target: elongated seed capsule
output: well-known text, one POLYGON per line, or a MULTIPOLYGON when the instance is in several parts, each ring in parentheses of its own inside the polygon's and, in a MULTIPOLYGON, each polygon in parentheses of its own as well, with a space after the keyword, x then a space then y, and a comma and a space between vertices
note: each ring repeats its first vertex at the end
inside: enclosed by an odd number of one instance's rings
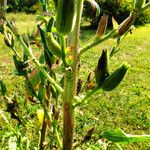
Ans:
POLYGON ((143 5, 145 2, 145 0, 134 0, 133 8, 137 10, 141 9, 143 5))
POLYGON ((98 65, 95 71, 95 75, 96 81, 97 86, 100 87, 105 79, 106 79, 106 76, 107 78, 109 74, 108 73, 108 57, 107 50, 103 50, 102 53, 101 57, 99 58, 98 65))
POLYGON ((129 17, 125 20, 119 25, 118 32, 119 36, 122 36, 134 23, 137 17, 137 12, 132 12, 129 17))
POLYGON ((120 84, 124 77, 129 67, 129 65, 125 64, 122 65, 116 70, 107 78, 105 80, 102 85, 102 89, 105 91, 112 91, 114 89, 120 84))
POLYGON ((62 57, 61 46, 59 44, 54 38, 52 33, 48 33, 46 38, 47 44, 48 47, 51 52, 56 56, 60 58, 62 57))
POLYGON ((96 34, 99 36, 97 37, 102 37, 105 33, 107 27, 108 19, 108 15, 104 15, 100 18, 102 19, 100 20, 96 34))
POLYGON ((73 29, 75 24, 74 25, 74 20, 76 16, 76 0, 59 0, 58 3, 57 13, 56 20, 56 28, 59 34, 63 35, 64 36, 68 35, 72 30, 73 29))

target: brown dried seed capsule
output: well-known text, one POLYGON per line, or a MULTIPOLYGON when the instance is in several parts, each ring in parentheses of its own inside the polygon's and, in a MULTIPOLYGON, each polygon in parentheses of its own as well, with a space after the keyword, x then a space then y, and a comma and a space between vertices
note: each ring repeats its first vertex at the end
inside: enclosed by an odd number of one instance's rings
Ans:
POLYGON ((122 36, 134 23, 137 17, 137 12, 132 12, 129 17, 120 24, 118 31, 119 36, 122 36))
POLYGON ((102 19, 100 20, 96 34, 99 36, 97 37, 102 37, 105 33, 107 27, 108 19, 108 15, 104 15, 100 18, 102 19))

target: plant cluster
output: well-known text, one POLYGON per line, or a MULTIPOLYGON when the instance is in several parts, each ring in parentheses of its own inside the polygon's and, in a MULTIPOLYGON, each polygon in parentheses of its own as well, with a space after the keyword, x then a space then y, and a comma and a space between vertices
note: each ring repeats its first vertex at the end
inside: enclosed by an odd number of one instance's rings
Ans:
MULTIPOLYGON (((37 115, 42 126, 40 133, 39 142, 37 147, 41 150, 46 148, 53 149, 58 149, 69 150, 78 148, 85 142, 91 139, 94 129, 92 128, 87 132, 81 141, 74 142, 74 134, 75 112, 78 107, 85 105, 91 100, 91 98, 97 91, 102 90, 106 92, 109 92, 115 89, 121 82, 126 74, 129 66, 126 62, 122 64, 112 72, 108 71, 110 70, 109 66, 111 58, 119 51, 118 47, 128 33, 132 32, 132 26, 139 14, 150 7, 150 2, 147 3, 143 0, 134 0, 133 9, 128 17, 119 25, 115 19, 112 19, 114 29, 106 33, 107 24, 108 24, 108 15, 103 15, 100 20, 95 37, 89 44, 79 48, 80 25, 83 8, 83 0, 67 0, 56 1, 54 0, 56 13, 56 16, 39 16, 40 20, 37 26, 37 31, 31 35, 27 34, 22 35, 18 33, 18 29, 13 21, 9 21, 4 15, 2 19, 1 17, 0 31, 4 36, 4 43, 14 51, 13 60, 16 70, 16 75, 24 77, 25 81, 25 89, 26 93, 25 98, 25 102, 33 102, 40 105, 41 109, 37 111, 37 115), (116 44, 109 53, 108 49, 103 49, 94 72, 95 72, 94 77, 88 76, 86 81, 82 81, 79 77, 80 69, 80 62, 82 54, 86 52, 90 49, 107 40, 111 38, 116 39, 116 44), (33 44, 41 48, 42 52, 38 59, 33 52, 34 47, 33 44), (22 46, 22 50, 20 52, 16 47, 17 42, 22 46), (50 141, 47 141, 47 136, 49 136, 50 141)), ((116 144, 116 145, 120 150, 121 148, 119 144, 123 144, 148 140, 150 139, 150 135, 131 135, 124 133, 121 129, 111 130, 102 132, 100 136, 101 139, 106 139, 116 144)), ((5 100, 7 109, 13 119, 17 120, 19 125, 28 126, 30 125, 24 121, 16 109, 18 104, 15 95, 13 100, 9 98, 9 94, 7 92, 7 88, 2 80, 0 84, 2 94, 5 100)), ((29 149, 29 140, 23 139, 21 133, 16 131, 10 124, 9 127, 12 132, 9 140, 11 144, 16 144, 21 149, 25 148, 21 145, 26 141, 26 149, 29 149)), ((97 3, 93 0, 88 0, 96 9, 98 14, 100 9, 97 3)), ((3 111, 0 111, 0 114, 7 124, 9 124, 9 122, 5 116, 3 111)), ((44 10, 48 12, 48 8, 43 5, 44 10)))

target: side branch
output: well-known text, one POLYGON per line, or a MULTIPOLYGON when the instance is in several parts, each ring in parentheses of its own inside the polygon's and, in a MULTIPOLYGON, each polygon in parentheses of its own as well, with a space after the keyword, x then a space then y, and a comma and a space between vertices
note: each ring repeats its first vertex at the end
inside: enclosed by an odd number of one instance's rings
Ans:
POLYGON ((97 38, 93 40, 95 41, 93 41, 89 44, 84 47, 79 49, 80 53, 80 55, 87 51, 91 48, 92 48, 105 41, 112 37, 113 37, 114 34, 116 30, 112 30, 112 31, 107 34, 107 35, 102 38, 97 38))
MULTIPOLYGON (((108 40, 108 39, 113 37, 116 30, 113 30, 110 32, 102 38, 96 38, 89 44, 84 47, 79 49, 80 53, 80 55, 87 51, 91 48, 92 48, 105 41, 108 40)), ((135 11, 136 17, 142 13, 144 11, 150 8, 150 2, 148 2, 145 6, 138 11, 133 10, 134 13, 135 11)))

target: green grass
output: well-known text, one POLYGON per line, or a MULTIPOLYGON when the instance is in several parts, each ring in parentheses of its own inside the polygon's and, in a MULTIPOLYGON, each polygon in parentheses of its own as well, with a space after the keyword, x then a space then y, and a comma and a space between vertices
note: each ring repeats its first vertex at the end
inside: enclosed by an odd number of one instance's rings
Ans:
MULTIPOLYGON (((110 71, 112 71, 122 63, 127 61, 131 66, 131 67, 122 83, 113 91, 108 93, 104 92, 99 92, 101 93, 95 95, 91 101, 83 110, 84 117, 85 117, 87 122, 94 125, 96 121, 96 131, 97 137, 103 130, 108 129, 117 128, 121 128, 128 133, 135 134, 150 134, 150 85, 149 87, 150 79, 150 68, 149 64, 150 60, 150 50, 149 52, 150 45, 148 41, 150 41, 150 25, 146 25, 143 27, 138 27, 134 30, 132 35, 128 35, 124 41, 120 46, 121 50, 110 60, 110 71), (99 120, 87 119, 89 118, 93 118, 95 117, 99 120)), ((84 78, 90 71, 94 70, 95 66, 103 48, 107 48, 110 49, 110 46, 113 44, 114 40, 110 40, 92 49, 84 55, 81 61, 83 63, 82 68, 83 66, 82 72, 83 72, 81 77, 84 78)), ((137 149, 141 150, 142 149, 146 150, 150 148, 150 142, 145 143, 140 143, 125 147, 125 149, 137 149)), ((85 39, 89 39, 94 32, 88 31, 81 31, 82 35, 82 39, 81 43, 85 43, 85 39)))
MULTIPOLYGON (((123 62, 128 62, 131 66, 131 67, 122 83, 113 91, 108 93, 101 91, 94 95, 90 102, 86 105, 78 109, 76 115, 76 134, 75 138, 81 138, 89 127, 95 126, 95 130, 93 136, 92 141, 99 139, 99 136, 101 132, 108 129, 119 128, 123 129, 126 133, 133 134, 150 134, 150 68, 150 50, 149 52, 150 46, 150 23, 142 27, 137 27, 133 32, 133 34, 127 36, 120 46, 121 50, 110 60, 109 70, 111 72, 116 68, 123 62)), ((22 110, 23 108, 24 99, 22 96, 24 93, 24 83, 22 77, 16 77, 13 73, 14 67, 12 59, 13 52, 4 45, 3 38, 0 33, 0 79, 3 79, 6 83, 8 87, 9 94, 16 93, 20 95, 20 106, 22 110)), ((110 39, 110 40, 95 47, 90 50, 84 54, 81 59, 81 73, 80 77, 85 81, 89 72, 93 72, 95 68, 102 49, 106 48, 110 50, 111 47, 114 43, 114 39, 110 39)), ((32 32, 35 28, 35 15, 15 14, 9 14, 8 17, 9 19, 14 18, 19 29, 20 33, 32 32)), ((82 46, 89 42, 95 34, 96 31, 92 30, 81 30, 81 36, 80 45, 82 46)), ((133 150, 146 150, 150 149, 150 142, 144 142, 142 143, 136 143, 125 146, 123 146, 124 149, 133 150)), ((34 145, 37 141, 36 136, 39 127, 36 118, 34 122, 37 129, 27 127, 27 134, 30 138, 30 136, 34 135, 35 139, 32 143, 34 145)), ((35 115, 35 106, 30 105, 26 113, 35 115)), ((0 121, 0 129, 7 131, 7 127, 3 121, 0 121)), ((5 105, 3 104, 3 100, 0 96, 0 107, 5 110, 5 105)), ((10 117, 7 112, 6 115, 12 123, 12 124, 16 125, 15 121, 10 120, 10 117)), ((83 147, 83 149, 87 149, 89 143, 86 143, 83 147)), ((109 150, 115 150, 114 146, 109 146, 109 150)), ((1 115, 0 120, 2 120, 1 115)))

